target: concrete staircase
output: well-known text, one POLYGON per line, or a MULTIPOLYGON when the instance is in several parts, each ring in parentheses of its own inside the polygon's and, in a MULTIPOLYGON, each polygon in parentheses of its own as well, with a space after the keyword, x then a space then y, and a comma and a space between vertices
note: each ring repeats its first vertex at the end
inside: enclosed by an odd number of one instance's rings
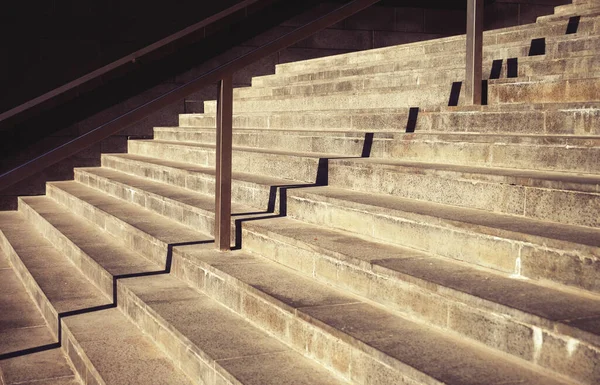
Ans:
POLYGON ((464 36, 280 65, 275 75, 254 78, 252 87, 235 90, 234 112, 233 252, 213 251, 215 102, 206 102, 204 114, 180 115, 180 127, 156 127, 154 140, 129 141, 129 154, 103 154, 101 168, 75 169, 75 181, 48 182, 46 196, 20 197, 18 212, 0 212, 0 384, 34 383, 39 384, 284 384, 464 384, 600 384, 600 3, 577 0, 530 25, 492 31, 485 34, 485 63, 489 106, 464 107, 458 91, 463 72, 464 36))

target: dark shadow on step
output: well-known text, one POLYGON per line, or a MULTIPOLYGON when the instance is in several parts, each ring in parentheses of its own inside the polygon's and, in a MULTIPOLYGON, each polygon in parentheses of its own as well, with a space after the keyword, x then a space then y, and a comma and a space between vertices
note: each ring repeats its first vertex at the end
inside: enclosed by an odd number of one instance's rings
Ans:
POLYGON ((91 313, 116 308, 118 303, 117 290, 118 281, 122 279, 169 274, 172 266, 173 247, 196 245, 214 243, 214 240, 204 240, 202 241, 196 241, 168 244, 167 247, 167 254, 165 260, 165 267, 163 270, 125 274, 113 276, 113 285, 112 283, 113 294, 112 303, 64 312, 58 314, 58 326, 57 335, 59 339, 57 342, 7 353, 0 354, 0 361, 55 349, 63 347, 60 338, 62 334, 62 319, 78 315, 91 313))
POLYGON ((518 58, 508 58, 507 61, 507 78, 517 78, 518 76, 518 58))
POLYGON ((504 59, 496 59, 498 60, 493 60, 489 78, 491 80, 496 79, 500 79, 502 70, 503 60, 504 59))
POLYGON ((546 43, 545 38, 535 38, 537 39, 532 39, 530 48, 529 52, 529 56, 534 56, 545 55, 546 51, 546 43))
POLYGON ((578 32, 581 16, 571 16, 569 20, 566 31, 566 34, 574 34, 578 32))
POLYGON ((461 90, 462 86, 462 81, 457 81, 459 82, 453 82, 451 89, 450 94, 448 105, 449 106, 458 106, 460 95, 461 90))
POLYGON ((406 128, 405 132, 408 133, 414 133, 416 129, 420 108, 418 107, 410 107, 409 111, 406 128))

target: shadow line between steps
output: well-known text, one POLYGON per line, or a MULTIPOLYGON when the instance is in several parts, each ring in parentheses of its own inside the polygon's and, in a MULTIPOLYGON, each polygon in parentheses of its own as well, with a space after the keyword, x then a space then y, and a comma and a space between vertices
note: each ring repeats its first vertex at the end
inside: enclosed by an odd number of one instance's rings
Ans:
POLYGON ((62 319, 68 317, 96 312, 104 310, 116 308, 118 303, 117 292, 117 284, 119 280, 123 279, 150 276, 169 274, 171 272, 173 251, 173 247, 195 245, 213 243, 215 240, 205 240, 201 241, 195 241, 167 244, 167 253, 165 263, 165 267, 163 270, 115 275, 113 277, 113 294, 112 303, 64 312, 58 313, 58 341, 54 343, 48 344, 6 353, 0 354, 0 361, 6 360, 60 348, 62 347, 62 319))

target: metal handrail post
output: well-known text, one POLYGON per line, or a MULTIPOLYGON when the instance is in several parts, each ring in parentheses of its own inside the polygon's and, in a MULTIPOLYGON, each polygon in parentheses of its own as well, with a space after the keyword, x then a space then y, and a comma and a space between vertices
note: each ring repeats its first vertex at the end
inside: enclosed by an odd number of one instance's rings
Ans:
POLYGON ((467 29, 466 72, 465 90, 466 96, 466 104, 473 105, 481 105, 482 101, 482 74, 483 38, 484 0, 468 0, 467 11, 467 29))
POLYGON ((222 251, 226 251, 230 250, 231 240, 231 190, 232 168, 232 122, 233 92, 232 75, 229 74, 219 81, 217 108, 216 151, 216 174, 215 197, 215 224, 214 231, 216 248, 222 251))

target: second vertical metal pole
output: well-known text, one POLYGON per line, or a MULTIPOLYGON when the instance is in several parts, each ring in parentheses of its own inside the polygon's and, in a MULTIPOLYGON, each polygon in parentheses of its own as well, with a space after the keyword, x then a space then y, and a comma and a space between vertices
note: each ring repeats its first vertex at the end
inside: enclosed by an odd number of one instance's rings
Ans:
POLYGON ((217 108, 216 153, 216 175, 215 198, 215 229, 214 229, 216 248, 222 251, 226 251, 230 250, 231 244, 231 186, 232 164, 232 119, 233 95, 232 76, 230 75, 219 81, 217 108))
POLYGON ((466 104, 477 105, 481 105, 482 101, 482 66, 483 44, 483 38, 484 0, 468 0, 467 11, 467 47, 466 54, 466 75, 465 88, 466 104))

